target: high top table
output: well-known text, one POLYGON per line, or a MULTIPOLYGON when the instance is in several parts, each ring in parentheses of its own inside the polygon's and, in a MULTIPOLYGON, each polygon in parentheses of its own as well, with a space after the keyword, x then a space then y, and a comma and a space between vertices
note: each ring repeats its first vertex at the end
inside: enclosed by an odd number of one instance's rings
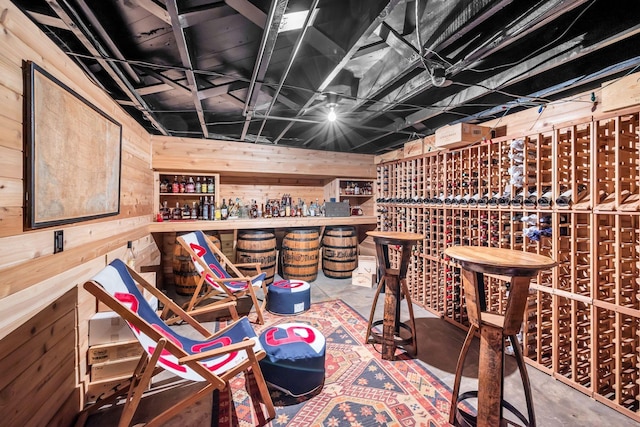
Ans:
POLYGON ((382 344, 381 357, 385 360, 394 360, 396 348, 412 345, 414 355, 417 351, 414 319, 411 299, 405 279, 411 254, 411 246, 424 239, 424 235, 413 233, 397 232, 368 231, 367 235, 372 236, 375 244, 378 263, 381 275, 372 306, 365 338, 366 342, 377 342, 382 344), (382 320, 374 321, 373 318, 379 295, 383 288, 385 289, 384 315, 382 320), (388 250, 388 245, 401 247, 401 257, 397 268, 392 270, 388 250), (410 325, 400 322, 400 302, 403 295, 407 302, 410 319, 410 325), (407 339, 400 338, 400 327, 409 330, 411 337, 407 339), (381 335, 371 329, 379 324, 383 326, 381 335))
MULTIPOLYGON (((504 425, 502 409, 506 407, 528 426, 535 427, 535 417, 528 375, 516 335, 520 330, 527 301, 530 280, 541 270, 554 267, 557 263, 547 256, 501 248, 462 246, 448 247, 444 253, 459 263, 462 269, 462 280, 470 328, 462 348, 457 364, 450 413, 450 423, 459 426, 495 427, 504 425), (464 399, 458 395, 464 360, 476 330, 480 330, 480 349, 478 373, 477 409, 477 417, 473 417, 457 407, 458 401, 464 399), (521 376, 527 405, 528 421, 511 405, 503 401, 503 388, 504 378, 503 365, 505 336, 510 339, 521 376), (507 276, 509 287, 509 293, 504 314, 486 313, 483 273, 507 276)), ((466 397, 471 397, 476 392, 468 393, 466 397)))

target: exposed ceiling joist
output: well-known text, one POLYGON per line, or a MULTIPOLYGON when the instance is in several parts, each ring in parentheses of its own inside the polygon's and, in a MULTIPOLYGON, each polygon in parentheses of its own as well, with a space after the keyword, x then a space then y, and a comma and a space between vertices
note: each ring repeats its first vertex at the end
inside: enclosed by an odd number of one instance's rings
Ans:
POLYGON ((136 3, 141 7, 148 11, 169 25, 173 24, 170 16, 166 9, 162 7, 153 0, 132 0, 136 3))
POLYGON ((177 7, 177 0, 167 0, 166 4, 172 24, 173 33, 177 43, 177 47, 179 51, 183 67, 185 67, 185 74, 202 131, 205 138, 209 138, 209 132, 206 124, 206 120, 204 114, 204 109, 198 94, 198 83, 193 68, 192 60, 190 51, 188 47, 184 32, 180 25, 179 14, 177 7))
POLYGON ((255 24, 264 30, 267 20, 267 15, 247 0, 225 0, 225 3, 242 15, 255 24))

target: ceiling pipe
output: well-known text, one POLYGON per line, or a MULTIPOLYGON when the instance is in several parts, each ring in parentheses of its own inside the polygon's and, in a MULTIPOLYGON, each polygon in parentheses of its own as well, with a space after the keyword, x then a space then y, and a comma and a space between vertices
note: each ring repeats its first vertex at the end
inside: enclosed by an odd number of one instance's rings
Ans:
POLYGON ((278 31, 280 24, 289 0, 274 0, 271 5, 266 24, 253 71, 248 90, 243 113, 245 117, 249 114, 250 120, 250 111, 253 107, 257 99, 257 94, 254 98, 254 93, 256 93, 256 85, 258 80, 263 78, 267 68, 269 60, 266 63, 266 67, 263 63, 265 56, 270 57, 274 49, 278 31))
MULTIPOLYGON (((264 116, 269 116, 275 104, 286 79, 287 78, 300 49, 302 42, 313 19, 314 19, 319 0, 314 0, 305 19, 303 26, 297 39, 293 50, 286 67, 281 77, 280 81, 269 106, 264 116)), ((261 125, 257 134, 258 139, 261 135, 267 120, 266 118, 262 120, 261 125)))

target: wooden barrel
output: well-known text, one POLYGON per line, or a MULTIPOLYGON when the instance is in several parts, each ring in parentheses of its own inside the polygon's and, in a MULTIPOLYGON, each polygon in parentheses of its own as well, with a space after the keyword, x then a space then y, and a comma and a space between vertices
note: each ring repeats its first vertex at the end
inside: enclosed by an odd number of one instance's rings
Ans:
MULTIPOLYGON (((236 263, 248 263, 259 262, 261 266, 261 270, 266 274, 265 282, 267 285, 273 282, 275 271, 277 254, 276 245, 276 236, 272 231, 262 230, 248 230, 239 232, 237 240, 236 253, 236 263)), ((257 273, 255 269, 238 267, 238 270, 245 275, 251 276, 257 273)))
POLYGON ((323 251, 322 266, 325 276, 332 278, 350 278, 352 275, 352 271, 356 269, 357 265, 358 235, 354 227, 346 226, 338 226, 336 227, 327 228, 322 240, 323 251))
MULTIPOLYGON (((184 249, 180 243, 176 240, 174 245, 173 258, 173 274, 176 293, 180 295, 193 295, 200 277, 194 265, 188 252, 184 249)), ((209 239, 213 242, 216 247, 221 248, 221 244, 219 238, 213 235, 208 235, 209 239)))
POLYGON ((286 279, 296 279, 311 282, 317 278, 317 274, 319 251, 319 232, 315 229, 296 229, 288 232, 282 241, 282 276, 286 279))

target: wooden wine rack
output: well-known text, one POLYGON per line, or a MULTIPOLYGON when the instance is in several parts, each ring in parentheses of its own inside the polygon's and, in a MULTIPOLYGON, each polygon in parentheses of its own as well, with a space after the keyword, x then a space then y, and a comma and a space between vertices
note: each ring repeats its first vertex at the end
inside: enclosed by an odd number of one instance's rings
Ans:
MULTIPOLYGON (((425 239, 414 247, 407 280, 414 302, 460 327, 468 327, 459 267, 444 255, 444 249, 453 245, 472 245, 507 248, 546 255, 559 262, 554 269, 541 272, 532 282, 521 335, 523 352, 528 363, 640 422, 640 123, 638 110, 622 114, 578 120, 529 135, 510 135, 454 151, 437 151, 414 157, 378 164, 377 208, 379 230, 417 232, 425 235, 425 239), (571 198, 566 204, 559 196, 571 198)), ((504 309, 509 283, 500 277, 485 275, 485 294, 488 311, 499 312, 504 309)))

